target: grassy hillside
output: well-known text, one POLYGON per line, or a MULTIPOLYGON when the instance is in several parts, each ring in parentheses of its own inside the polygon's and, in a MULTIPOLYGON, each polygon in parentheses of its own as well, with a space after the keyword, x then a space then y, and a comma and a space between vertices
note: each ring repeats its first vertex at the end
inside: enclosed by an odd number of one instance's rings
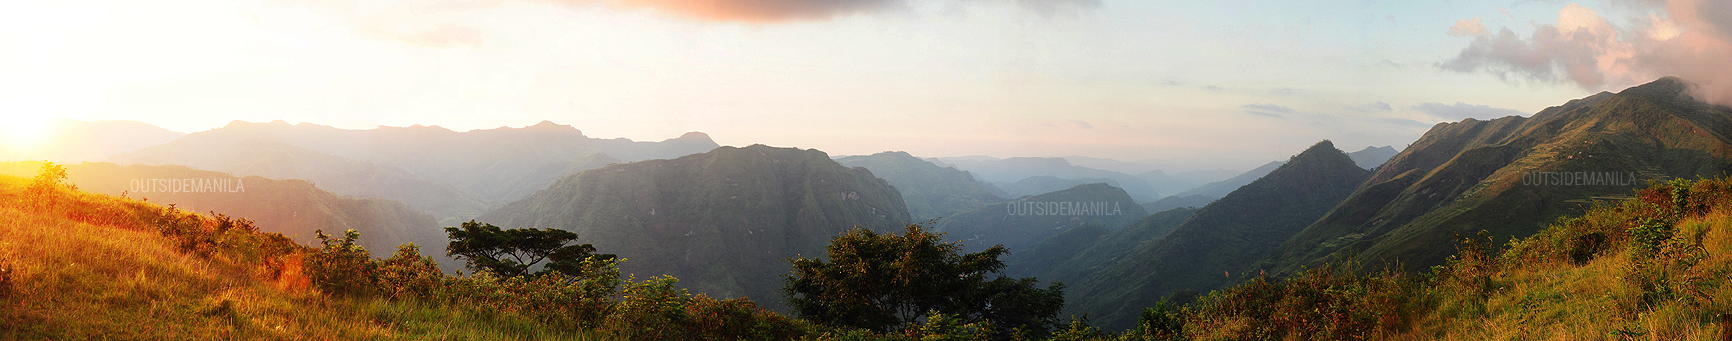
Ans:
POLYGON ((1732 109, 1711 106, 1684 97, 1685 84, 1669 77, 1615 94, 1604 93, 1541 111, 1530 118, 1508 117, 1490 121, 1469 121, 1440 125, 1377 171, 1366 185, 1338 208, 1286 244, 1267 268, 1285 274, 1333 260, 1353 259, 1368 265, 1399 261, 1407 270, 1415 273, 1442 262, 1452 251, 1447 245, 1452 235, 1487 230, 1500 238, 1530 236, 1558 216, 1580 214, 1590 202, 1624 198, 1633 189, 1645 185, 1644 180, 1717 176, 1732 167, 1732 109), (1615 175, 1615 179, 1593 183, 1540 183, 1553 175, 1568 175, 1579 171, 1615 175))
MULTIPOLYGON (((87 192, 117 196, 121 195, 161 205, 171 205, 190 212, 219 212, 233 217, 253 220, 262 231, 280 233, 300 243, 312 242, 315 229, 333 233, 353 228, 366 236, 362 244, 371 249, 388 250, 401 243, 412 242, 441 248, 445 237, 441 227, 428 215, 414 211, 402 203, 381 199, 362 199, 343 197, 321 190, 305 180, 277 180, 254 176, 240 177, 225 173, 197 170, 179 166, 120 166, 109 163, 88 163, 66 166, 68 182, 87 192), (187 180, 217 180, 218 185, 207 188, 170 188, 155 180, 187 180)), ((40 162, 0 162, 0 174, 15 176, 33 176, 41 166, 40 162)), ((444 258, 442 247, 437 255, 444 258)))
POLYGON ((988 189, 967 172, 948 167, 942 167, 904 152, 884 152, 866 156, 849 156, 836 159, 837 163, 850 167, 863 167, 871 171, 873 175, 886 180, 902 194, 910 215, 915 221, 923 221, 950 216, 1003 200, 988 189))
POLYGON ((1074 311, 1091 313, 1101 325, 1116 329, 1132 327, 1143 307, 1151 306, 1161 299, 1181 290, 1209 291, 1227 285, 1276 247, 1335 206, 1369 175, 1328 141, 1322 141, 1295 156, 1279 168, 1204 207, 1164 236, 1139 246, 1116 260, 1100 265, 1100 269, 1071 283, 1068 306, 1074 311))
POLYGON ((245 222, 197 214, 130 199, 54 188, 49 200, 29 189, 31 180, 0 175, 0 308, 0 339, 344 339, 353 340, 438 339, 600 339, 592 332, 554 330, 525 316, 441 308, 408 301, 334 297, 311 288, 307 268, 301 265, 305 251, 279 234, 255 232, 245 222))
POLYGON ((1003 245, 1014 253, 1021 252, 1048 237, 1078 226, 1096 225, 1109 230, 1117 230, 1147 215, 1124 190, 1101 183, 1079 185, 1065 190, 1027 197, 1007 202, 989 205, 940 220, 934 231, 948 234, 950 238, 963 240, 972 253, 995 245, 1003 245))
POLYGON ((819 255, 837 232, 856 226, 885 231, 911 222, 899 192, 866 169, 841 167, 821 151, 755 145, 743 148, 727 147, 670 160, 654 160, 608 166, 571 175, 529 197, 484 215, 481 220, 512 228, 556 228, 574 232, 599 249, 630 259, 621 270, 641 276, 667 274, 683 279, 682 287, 719 297, 746 297, 772 307, 780 307, 782 276, 789 272, 787 257, 819 255))
POLYGON ((1717 340, 1732 338, 1732 186, 1732 181, 1718 179, 1701 181, 1676 180, 1639 191, 1634 198, 1593 206, 1584 215, 1562 218, 1533 236, 1498 244, 1487 233, 1456 237, 1452 246, 1458 250, 1448 261, 1414 277, 1396 269, 1366 273, 1353 271, 1353 264, 1327 265, 1281 280, 1256 275, 1243 284, 1211 293, 1180 309, 1148 309, 1139 328, 1118 335, 1076 332, 1080 339, 1231 339, 1556 340, 1717 340))

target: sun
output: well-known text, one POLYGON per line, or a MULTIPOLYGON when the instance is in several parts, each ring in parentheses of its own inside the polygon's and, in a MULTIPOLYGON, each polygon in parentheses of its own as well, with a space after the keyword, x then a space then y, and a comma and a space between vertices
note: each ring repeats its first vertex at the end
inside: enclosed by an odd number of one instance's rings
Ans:
POLYGON ((54 123, 51 117, 35 115, 29 115, 0 120, 0 134, 5 134, 0 137, 1 150, 13 152, 13 154, 33 152, 42 147, 53 134, 54 123))

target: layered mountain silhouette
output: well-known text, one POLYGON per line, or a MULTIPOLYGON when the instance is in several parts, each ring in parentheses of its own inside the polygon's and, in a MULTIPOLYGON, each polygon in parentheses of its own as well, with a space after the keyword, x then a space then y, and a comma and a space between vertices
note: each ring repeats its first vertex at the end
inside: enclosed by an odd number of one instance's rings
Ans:
POLYGON ((1348 155, 1356 164, 1362 168, 1371 169, 1378 167, 1399 153, 1400 152, 1391 146, 1375 147, 1368 147, 1359 151, 1348 153, 1348 155))
POLYGON ((1219 198, 1268 174, 1285 163, 1282 161, 1273 161, 1227 179, 1209 183, 1172 195, 1174 197, 1189 197, 1197 195, 1213 198, 1219 198))
MULTIPOLYGON (((315 229, 340 237, 345 230, 354 229, 361 233, 361 245, 377 255, 393 253, 400 243, 412 242, 422 245, 425 254, 444 258, 445 234, 431 216, 413 210, 401 203, 383 199, 366 199, 345 197, 321 190, 308 181, 296 179, 281 180, 193 169, 185 166, 153 166, 87 162, 66 166, 69 182, 88 192, 129 197, 200 213, 215 212, 252 220, 261 231, 281 233, 302 244, 316 244, 315 229)), ((40 169, 41 162, 0 162, 0 174, 30 178, 40 169)), ((452 262, 440 261, 449 271, 460 267, 452 262)))
POLYGON ((1144 200, 1154 200, 1161 197, 1161 193, 1157 191, 1144 179, 1128 174, 1073 165, 1066 158, 1048 157, 1016 157, 1003 159, 984 156, 969 156, 965 157, 948 157, 929 159, 935 163, 953 167, 970 172, 982 180, 993 183, 1008 193, 1019 186, 1014 184, 1030 177, 1046 176, 1062 179, 1111 179, 1117 187, 1122 188, 1135 199, 1144 200))
POLYGON ((708 151, 718 146, 706 134, 692 133, 662 142, 638 142, 622 139, 592 139, 573 127, 546 122, 522 128, 501 128, 458 132, 436 126, 386 127, 364 130, 351 130, 306 123, 291 125, 282 121, 255 123, 236 121, 220 128, 191 134, 168 143, 117 155, 110 159, 121 164, 182 165, 243 175, 307 179, 337 194, 398 200, 435 216, 448 225, 475 216, 495 206, 521 198, 565 175, 614 162, 669 158, 708 151))
POLYGON ((1363 264, 1397 264, 1414 273, 1440 263, 1455 250, 1452 237, 1486 231, 1499 238, 1529 236, 1560 215, 1579 213, 1591 200, 1623 198, 1649 180, 1718 176, 1732 169, 1732 108, 1711 105, 1688 98, 1688 83, 1668 77, 1614 94, 1605 92, 1542 110, 1531 117, 1512 116, 1486 121, 1470 119, 1454 123, 1440 123, 1377 170, 1368 182, 1327 215, 1283 245, 1262 267, 1283 274, 1324 262, 1355 260, 1363 264))
POLYGON ((779 292, 783 276, 789 272, 788 257, 822 255, 831 238, 854 226, 886 232, 912 222, 900 192, 865 168, 845 168, 820 151, 752 145, 744 148, 726 147, 669 160, 652 160, 606 166, 568 176, 528 197, 481 216, 479 220, 511 228, 555 228, 578 233, 580 243, 591 243, 601 252, 623 256, 622 271, 642 277, 666 274, 680 278, 680 286, 716 297, 746 297, 771 307, 784 306, 779 292))
POLYGON ((62 163, 71 163, 106 160, 113 155, 168 142, 187 134, 171 131, 163 128, 137 121, 84 121, 65 119, 50 120, 51 126, 38 146, 24 150, 12 150, 8 148, 0 148, 0 161, 9 160, 17 161, 34 160, 44 160, 62 163))
MULTIPOLYGON (((1067 309, 1073 312, 1091 314, 1102 326, 1112 329, 1128 328, 1136 322, 1142 309, 1177 291, 1192 290, 1204 292, 1225 286, 1277 247, 1331 209, 1370 176, 1370 172, 1358 166, 1327 139, 1308 148, 1269 173, 1199 209, 1167 232, 1159 228, 1179 219, 1172 215, 1162 216, 1159 220, 1139 223, 1152 225, 1142 236, 1104 239, 1120 243, 1136 243, 1136 247, 1101 262, 1086 273, 1044 271, 1052 280, 1069 279, 1067 309)), ((1070 266, 1080 267, 1087 263, 1079 260, 1070 266)), ((1099 260, 1106 256, 1096 255, 1092 259, 1099 260)))
POLYGON ((1003 245, 1014 252, 1024 250, 1046 238, 1071 228, 1088 225, 1096 225, 1108 230, 1117 230, 1147 215, 1141 206, 1136 204, 1124 190, 1102 183, 1080 185, 1067 189, 989 205, 940 220, 935 231, 946 233, 951 240, 962 240, 966 250, 977 251, 996 245, 1003 245))
POLYGON ((950 216, 1003 200, 967 172, 948 167, 942 167, 904 152, 897 151, 879 153, 866 156, 848 156, 835 159, 840 165, 851 167, 863 167, 892 184, 902 194, 910 215, 915 222, 950 216))

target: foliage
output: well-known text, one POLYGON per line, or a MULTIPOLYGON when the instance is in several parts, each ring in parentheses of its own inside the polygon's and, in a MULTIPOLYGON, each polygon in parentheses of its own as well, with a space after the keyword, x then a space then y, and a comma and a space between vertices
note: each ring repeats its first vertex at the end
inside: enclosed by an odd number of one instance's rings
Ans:
POLYGON ((817 323, 835 326, 848 326, 881 331, 915 325, 918 319, 933 311, 955 315, 970 324, 997 317, 1017 324, 1000 326, 1044 333, 1063 301, 1062 284, 1038 290, 1033 278, 986 280, 987 275, 998 272, 1005 265, 997 258, 1007 252, 1001 245, 976 253, 958 254, 959 242, 941 242, 942 234, 927 233, 919 224, 909 224, 903 234, 881 234, 865 229, 855 229, 835 238, 828 248, 827 259, 793 258, 793 270, 783 290, 798 315, 817 323))
POLYGON ((391 299, 429 299, 440 288, 445 278, 431 257, 423 256, 419 253, 419 246, 412 243, 406 243, 399 246, 398 251, 389 258, 377 262, 376 271, 376 284, 379 294, 391 299))
POLYGON ((322 247, 307 257, 307 265, 312 271, 312 281, 320 289, 333 294, 352 295, 368 294, 373 288, 377 265, 372 260, 369 252, 357 244, 360 234, 349 228, 341 239, 335 239, 319 230, 315 233, 322 247))
MULTIPOLYGON (((470 270, 491 272, 502 277, 510 277, 528 274, 531 267, 545 260, 550 262, 542 272, 554 271, 570 276, 583 276, 583 268, 579 263, 588 258, 596 251, 591 244, 565 245, 578 238, 577 234, 557 229, 504 229, 472 220, 457 227, 446 227, 445 230, 451 240, 448 249, 448 254, 466 262, 470 270)), ((612 254, 595 255, 605 259, 614 258, 612 254)))

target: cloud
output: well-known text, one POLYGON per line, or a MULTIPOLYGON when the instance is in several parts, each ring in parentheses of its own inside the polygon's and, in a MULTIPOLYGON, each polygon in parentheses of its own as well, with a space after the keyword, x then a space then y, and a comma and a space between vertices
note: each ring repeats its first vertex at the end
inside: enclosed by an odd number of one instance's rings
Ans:
MULTIPOLYGON (((647 8, 673 15, 705 21, 726 22, 772 22, 825 20, 836 17, 858 14, 889 11, 908 8, 908 0, 550 0, 559 3, 580 6, 602 4, 624 8, 647 8)), ((1077 7, 1099 7, 1099 0, 993 0, 1013 2, 1024 8, 1043 13, 1050 13, 1064 8, 1077 7)))
POLYGON ((1631 1, 1629 5, 1643 8, 1657 6, 1658 11, 1648 17, 1646 22, 1617 27, 1591 9, 1573 3, 1560 10, 1556 24, 1536 26, 1525 38, 1507 27, 1494 33, 1468 34, 1474 25, 1473 21, 1459 21, 1451 30, 1451 35, 1472 37, 1472 41, 1456 57, 1437 65, 1443 69, 1466 73, 1483 72, 1494 74, 1506 80, 1521 79, 1552 83, 1570 83, 1591 91, 1614 90, 1643 83, 1665 76, 1677 76, 1694 84, 1692 95, 1709 103, 1732 105, 1732 63, 1727 62, 1732 54, 1732 14, 1732 1, 1716 0, 1667 0, 1631 1))
POLYGON ((1240 107, 1248 114, 1264 116, 1285 119, 1286 117, 1282 114, 1292 114, 1297 112, 1296 110, 1283 106, 1271 104, 1251 104, 1240 107))
POLYGON ((1355 106, 1351 106, 1347 108, 1349 110, 1362 113, 1377 113, 1393 111, 1393 107, 1389 104, 1381 101, 1374 102, 1355 106))
POLYGON ((1071 122, 1075 124, 1078 128, 1085 129, 1091 129, 1095 128, 1092 125, 1085 121, 1079 120, 1072 120, 1071 122))
POLYGON ((1463 37, 1484 35, 1488 32, 1481 23, 1481 18, 1475 18, 1470 20, 1465 19, 1459 20, 1452 26, 1449 34, 1452 36, 1463 37))
POLYGON ((1520 116, 1525 114, 1511 109, 1497 108, 1484 105, 1476 105, 1457 102, 1453 105, 1440 103, 1422 103, 1412 108, 1444 121, 1457 121, 1468 118, 1487 120, 1509 116, 1520 116))

